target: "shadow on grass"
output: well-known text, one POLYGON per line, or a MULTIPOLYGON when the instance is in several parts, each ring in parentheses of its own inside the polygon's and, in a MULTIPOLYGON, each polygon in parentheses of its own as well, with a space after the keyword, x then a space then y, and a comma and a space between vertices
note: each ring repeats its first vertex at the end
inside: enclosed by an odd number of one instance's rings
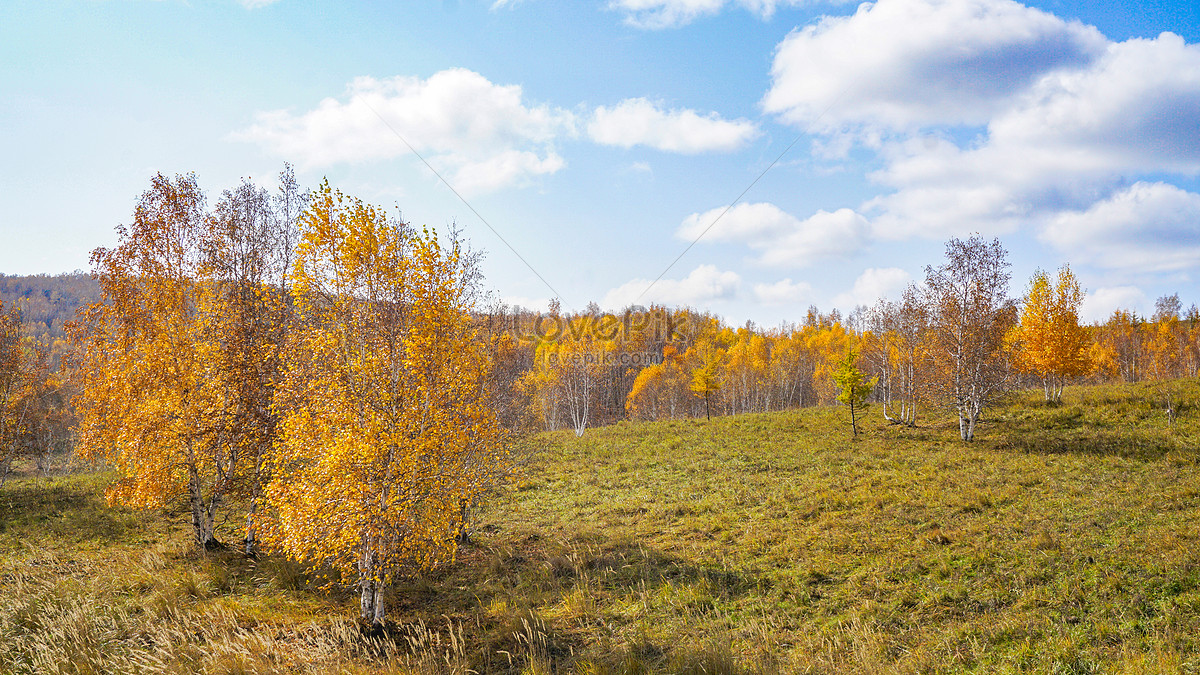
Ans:
POLYGON ((999 446, 1005 449, 1032 454, 1069 454, 1100 457, 1116 457, 1150 462, 1160 460, 1173 453, 1182 451, 1196 454, 1196 449, 1182 444, 1178 439, 1163 432, 1156 433, 1133 429, 1117 430, 1086 428, 1070 429, 1023 429, 1007 431, 999 440, 999 446))
POLYGON ((93 475, 57 478, 29 478, 8 482, 0 493, 0 536, 17 536, 23 541, 43 543, 62 540, 78 543, 93 541, 104 543, 116 542, 138 534, 143 530, 142 520, 128 510, 109 507, 103 497, 102 479, 93 475))

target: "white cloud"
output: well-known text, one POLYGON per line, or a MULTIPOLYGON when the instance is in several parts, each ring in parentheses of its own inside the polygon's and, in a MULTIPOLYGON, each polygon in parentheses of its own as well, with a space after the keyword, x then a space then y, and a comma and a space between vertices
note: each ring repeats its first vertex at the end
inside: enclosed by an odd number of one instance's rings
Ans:
POLYGON ((1188 45, 1178 35, 1164 33, 1154 40, 1136 39, 1110 45, 1105 54, 1090 67, 1053 73, 1041 79, 1017 105, 993 121, 989 128, 990 144, 1025 149, 1040 149, 1045 156, 1067 155, 1060 164, 1104 167, 1111 170, 1169 171, 1200 172, 1200 80, 1200 45, 1188 45))
POLYGON ((757 284, 753 287, 754 295, 759 302, 767 306, 798 305, 807 301, 812 297, 813 287, 807 282, 793 282, 789 277, 771 284, 757 284))
POLYGON ((532 151, 507 150, 493 156, 479 161, 461 163, 456 171, 454 183, 456 189, 466 192, 491 192, 510 185, 518 184, 528 177, 555 173, 566 165, 565 161, 558 155, 552 152, 543 157, 532 151))
POLYGON ((849 310, 860 305, 872 306, 881 298, 897 298, 904 289, 912 280, 911 275, 903 269, 897 268, 868 268, 855 281, 850 291, 840 294, 834 298, 834 305, 849 310))
POLYGON ((1139 311, 1146 305, 1146 295, 1139 288, 1131 286, 1122 286, 1109 288, 1101 288, 1087 294, 1080 309, 1080 319, 1084 322, 1102 322, 1108 319, 1116 310, 1139 311))
POLYGON ((761 253, 759 260, 766 265, 797 268, 811 265, 830 257, 844 258, 859 252, 867 244, 870 227, 865 217, 849 209, 841 209, 831 213, 822 210, 802 221, 769 203, 737 204, 726 212, 724 208, 717 208, 704 213, 693 214, 684 219, 676 234, 681 239, 694 240, 711 226, 704 238, 710 241, 725 241, 741 243, 761 253))
POLYGON ((793 123, 832 130, 848 123, 907 129, 929 124, 985 124, 1040 77, 1059 68, 1087 64, 1104 52, 1105 40, 1099 31, 1008 0, 882 0, 862 4, 854 15, 843 17, 826 17, 815 24, 792 32, 777 47, 772 70, 772 85, 762 102, 765 110, 793 123))
POLYGON ((520 86, 494 84, 478 73, 464 69, 449 69, 429 77, 359 78, 350 83, 345 101, 328 97, 312 110, 298 115, 286 110, 260 113, 250 127, 233 135, 235 139, 254 142, 306 167, 402 157, 411 153, 396 133, 400 133, 462 192, 477 192, 524 184, 536 176, 554 173, 566 165, 552 145, 557 137, 574 134, 575 120, 570 111, 525 103, 520 86))
POLYGON ((936 133, 883 144, 885 167, 871 178, 895 191, 865 203, 862 210, 871 214, 878 236, 900 238, 915 235, 939 237, 971 230, 1000 235, 1026 224, 1053 221, 1059 213, 1086 210, 1132 176, 1159 173, 1196 174, 1200 168, 1200 69, 1200 46, 1185 44, 1180 37, 1166 33, 1153 40, 1133 40, 1109 46, 1104 54, 1086 67, 1051 72, 1017 97, 989 123, 986 134, 964 149, 936 133))
POLYGON ((1085 211, 1064 212, 1050 221, 1039 236, 1075 259, 1111 269, 1129 268, 1152 271, 1173 271, 1200 268, 1200 194, 1188 192, 1168 184, 1139 182, 1093 205, 1085 211))
POLYGON ((738 149, 759 133, 755 124, 744 119, 724 120, 714 113, 703 116, 690 109, 675 109, 666 111, 645 98, 625 99, 612 108, 598 106, 588 126, 588 134, 597 143, 628 148, 637 145, 643 145, 664 151, 693 154, 709 151, 729 151, 738 149))
POLYGON ((279 0, 238 0, 246 9, 255 9, 273 4, 279 0))
POLYGON ((794 6, 804 4, 806 0, 724 0, 611 0, 608 5, 610 9, 617 10, 625 13, 625 23, 643 29, 660 29, 677 27, 690 23, 698 18, 717 14, 728 5, 732 4, 740 6, 764 19, 769 19, 779 6, 794 6))
POLYGON ((607 310, 618 311, 632 304, 648 305, 654 303, 670 306, 689 306, 701 308, 715 301, 734 299, 741 285, 741 277, 733 271, 721 271, 712 265, 701 265, 696 268, 684 279, 661 279, 652 286, 650 279, 634 279, 606 293, 601 303, 607 310))

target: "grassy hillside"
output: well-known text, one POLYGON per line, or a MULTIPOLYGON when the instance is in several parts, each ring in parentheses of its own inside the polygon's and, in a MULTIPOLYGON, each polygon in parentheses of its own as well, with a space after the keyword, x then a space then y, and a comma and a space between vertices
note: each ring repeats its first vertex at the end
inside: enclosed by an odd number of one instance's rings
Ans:
MULTIPOLYGON (((474 539, 451 568, 395 587, 392 616, 398 623, 383 636, 363 636, 353 621, 353 597, 327 591, 287 561, 195 552, 185 545, 184 514, 138 514, 102 506, 102 474, 12 481, 0 497, 0 672, 539 672, 580 673, 1003 672, 1196 672, 1200 665, 1200 411, 1193 407, 1171 429, 1150 385, 1068 390, 1064 406, 1047 408, 1030 395, 988 419, 976 444, 963 446, 948 419, 908 429, 883 425, 873 410, 866 436, 851 442, 843 411, 826 409, 714 419, 637 424, 536 437, 521 481, 482 512, 474 539)), ((1175 383, 1195 403, 1200 384, 1175 383)), ((236 539, 233 518, 222 536, 236 539)))

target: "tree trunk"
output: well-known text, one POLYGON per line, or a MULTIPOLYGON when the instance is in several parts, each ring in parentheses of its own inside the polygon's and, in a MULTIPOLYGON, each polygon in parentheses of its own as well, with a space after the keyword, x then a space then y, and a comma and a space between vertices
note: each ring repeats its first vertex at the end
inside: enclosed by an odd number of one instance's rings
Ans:
POLYGON ((364 555, 360 563, 360 601, 361 617, 363 621, 370 621, 374 627, 382 627, 386 617, 386 611, 383 587, 378 578, 373 552, 368 550, 364 555))
POLYGON ((191 500, 192 524, 196 542, 200 546, 207 550, 217 547, 217 543, 214 536, 214 525, 212 515, 206 508, 202 497, 193 493, 191 500))
POLYGON ((959 417, 960 425, 960 434, 963 441, 968 442, 972 442, 974 437, 974 433, 979 414, 977 411, 971 410, 964 416, 961 412, 959 417))
POLYGON ((201 489, 199 478, 193 470, 189 480, 190 503, 193 529, 196 544, 207 551, 221 546, 214 537, 214 513, 215 509, 206 504, 201 489))
POLYGON ((469 501, 466 499, 460 499, 460 520, 456 540, 458 544, 463 545, 470 544, 471 540, 468 526, 469 518, 469 501))
POLYGON ((256 557, 258 552, 258 543, 256 533, 256 526, 254 518, 258 505, 258 499, 252 501, 250 510, 246 518, 246 532, 244 540, 244 555, 247 557, 256 557))

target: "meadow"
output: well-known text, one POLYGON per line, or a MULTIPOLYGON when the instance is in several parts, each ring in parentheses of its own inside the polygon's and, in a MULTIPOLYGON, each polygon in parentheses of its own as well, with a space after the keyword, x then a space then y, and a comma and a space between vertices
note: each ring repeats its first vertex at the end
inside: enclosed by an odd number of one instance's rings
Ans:
MULTIPOLYGON (((381 633, 359 627, 355 596, 328 575, 267 554, 250 560, 234 551, 201 552, 189 544, 185 508, 138 512, 105 506, 102 489, 111 476, 97 469, 11 479, 0 492, 0 672, 25 673, 739 673, 1200 673, 1200 446, 1200 382, 1174 383, 1186 404, 1172 427, 1153 384, 1070 387, 1058 407, 1041 403, 1038 392, 1021 393, 987 416, 973 445, 959 442, 957 424, 944 415, 920 420, 916 429, 890 425, 872 408, 864 434, 852 441, 845 409, 820 408, 699 420, 620 424, 604 428, 536 435, 523 441, 518 479, 479 509, 471 543, 461 547, 455 564, 395 585, 389 625, 381 633)), ((237 542, 237 514, 221 524, 220 539, 237 542)))

